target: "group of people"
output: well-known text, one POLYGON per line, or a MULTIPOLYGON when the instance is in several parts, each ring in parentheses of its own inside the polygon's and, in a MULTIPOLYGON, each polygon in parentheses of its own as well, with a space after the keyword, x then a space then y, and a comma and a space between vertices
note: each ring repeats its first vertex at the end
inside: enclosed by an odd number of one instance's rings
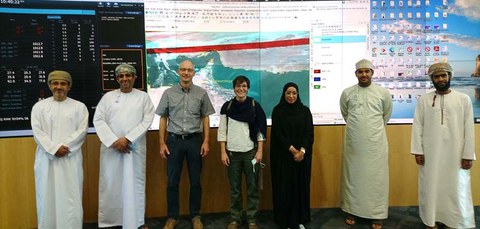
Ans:
MULTIPOLYGON (((147 93, 133 88, 136 77, 136 68, 127 64, 118 65, 114 71, 120 88, 105 94, 96 107, 93 122, 101 142, 100 159, 98 227, 147 228, 144 221, 145 204, 146 133, 156 114, 160 116, 159 127, 160 156, 167 160, 167 220, 163 229, 174 229, 179 223, 179 185, 183 163, 186 157, 190 182, 189 210, 193 229, 202 229, 203 225, 200 214, 202 190, 200 177, 203 159, 209 152, 209 115, 215 113, 207 92, 193 83, 195 67, 193 62, 187 59, 180 62, 178 70, 179 84, 164 91, 156 111, 147 93)), ((427 228, 436 228, 438 222, 454 228, 475 228, 469 170, 475 158, 473 112, 469 96, 449 89, 453 71, 448 63, 432 64, 428 71, 436 90, 426 94, 418 100, 412 128, 412 152, 419 167, 419 195, 420 217, 427 228)), ((81 228, 83 224, 82 195, 83 174, 82 163, 82 147, 88 128, 88 111, 83 103, 68 97, 72 84, 72 76, 66 71, 54 70, 48 76, 48 84, 53 96, 36 103, 32 109, 31 123, 37 148, 34 167, 38 218, 38 228, 81 228)), ((372 83, 373 64, 365 58, 356 63, 357 84, 344 90, 340 99, 341 112, 346 124, 342 168, 340 208, 346 213, 345 224, 355 225, 358 217, 372 219, 372 228, 382 228, 383 222, 388 216, 388 145, 385 127, 392 113, 392 100, 389 91, 372 83)), ((270 141, 270 162, 274 221, 280 228, 303 229, 310 220, 310 185, 314 135, 314 127, 310 109, 301 102, 299 87, 293 82, 285 84, 278 104, 273 108, 270 141)), ((233 79, 232 85, 235 97, 224 103, 221 109, 217 140, 220 145, 221 161, 227 168, 230 187, 230 223, 225 226, 229 229, 238 229, 245 221, 249 229, 258 229, 256 218, 259 201, 258 182, 267 135, 266 115, 260 104, 248 95, 250 79, 241 75, 233 79), (242 175, 246 181, 246 210, 242 206, 242 175)))
MULTIPOLYGON (((126 228, 137 228, 144 225, 145 202, 146 146, 146 133, 154 118, 154 107, 147 93, 133 88, 136 76, 136 70, 132 65, 123 64, 116 67, 115 74, 120 87, 104 95, 96 107, 93 122, 102 144, 100 150, 99 201, 98 223, 99 227, 109 227, 121 225, 126 228)), ((72 84, 72 76, 66 71, 55 70, 49 73, 47 81, 53 96, 38 102, 32 107, 31 122, 32 128, 37 147, 34 167, 38 222, 38 228, 82 228, 83 224, 82 193, 83 177, 82 158, 82 146, 87 132, 89 114, 85 104, 68 97, 72 84)))
MULTIPOLYGON (((447 228, 475 228, 475 222, 470 183, 470 171, 475 154, 473 107, 470 98, 466 95, 449 88, 453 75, 453 68, 447 63, 435 63, 429 67, 428 74, 436 90, 421 96, 416 105, 412 128, 411 143, 411 152, 419 166, 418 191, 420 218, 427 228, 437 228, 442 223, 447 228)), ((385 89, 372 83, 373 66, 370 61, 363 59, 356 63, 356 75, 359 83, 344 90, 340 100, 341 112, 346 123, 343 157, 341 187, 341 208, 346 214, 345 223, 350 226, 355 224, 358 217, 370 219, 372 229, 382 228, 383 222, 388 216, 388 198, 389 184, 388 161, 388 145, 385 128, 392 112, 392 101, 390 93, 385 89)))

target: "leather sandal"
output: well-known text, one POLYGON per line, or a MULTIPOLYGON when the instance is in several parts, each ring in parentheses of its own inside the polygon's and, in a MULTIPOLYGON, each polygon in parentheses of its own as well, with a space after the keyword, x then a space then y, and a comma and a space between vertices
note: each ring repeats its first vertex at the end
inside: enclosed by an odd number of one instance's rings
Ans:
POLYGON ((345 219, 344 221, 348 226, 352 226, 356 224, 356 217, 350 214, 348 214, 345 219))
POLYGON ((382 229, 383 227, 383 220, 373 220, 371 226, 372 229, 382 229))

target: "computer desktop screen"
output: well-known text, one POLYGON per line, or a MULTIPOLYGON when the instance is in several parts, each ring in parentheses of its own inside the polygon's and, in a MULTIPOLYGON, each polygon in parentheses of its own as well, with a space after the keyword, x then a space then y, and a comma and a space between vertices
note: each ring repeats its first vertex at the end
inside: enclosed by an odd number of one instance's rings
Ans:
MULTIPOLYGON (((163 91, 179 81, 176 70, 180 61, 186 58, 193 60, 197 73, 192 81, 208 91, 217 113, 210 116, 211 126, 218 126, 221 105, 234 97, 232 81, 237 75, 245 75, 253 82, 248 94, 260 103, 269 117, 274 106, 279 102, 284 83, 295 82, 298 86, 302 102, 310 108, 315 125, 345 124, 340 112, 339 99, 343 89, 358 83, 355 74, 355 63, 362 58, 372 60, 374 67, 373 82, 390 90, 393 102, 393 112, 390 123, 412 123, 417 98, 434 89, 427 72, 429 65, 438 62, 448 62, 453 66, 454 76, 451 84, 452 88, 468 94, 473 101, 475 121, 480 121, 480 78, 471 76, 475 68, 480 69, 480 62, 475 60, 480 52, 480 12, 474 1, 459 1, 399 0, 377 1, 360 0, 344 1, 339 0, 327 1, 145 1, 148 92, 156 105, 159 101, 163 91)), ((151 126, 158 129, 158 120, 151 126)))

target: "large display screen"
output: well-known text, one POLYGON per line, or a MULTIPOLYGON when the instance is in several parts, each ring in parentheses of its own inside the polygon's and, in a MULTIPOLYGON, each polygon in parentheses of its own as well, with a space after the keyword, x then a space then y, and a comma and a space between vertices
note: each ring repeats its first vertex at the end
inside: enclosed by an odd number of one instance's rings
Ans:
MULTIPOLYGON (((432 63, 449 61, 455 71, 451 87, 469 95, 473 102, 476 122, 480 122, 480 77, 470 77, 474 71, 480 71, 480 63, 475 59, 480 53, 480 9, 474 0, 453 1, 403 0, 370 1, 366 0, 332 1, 169 1, 146 0, 145 4, 147 60, 148 72, 148 92, 156 105, 164 90, 178 82, 177 68, 180 61, 186 58, 193 59, 197 72, 193 82, 208 91, 217 113, 210 117, 212 126, 218 126, 220 108, 224 102, 234 97, 231 80, 238 75, 246 75, 253 82, 248 94, 261 103, 268 117, 280 98, 283 85, 291 81, 298 84, 302 102, 311 108, 315 125, 344 124, 339 107, 339 98, 343 89, 357 83, 354 66, 359 59, 366 58, 374 63, 375 72, 373 81, 391 92, 394 106, 391 123, 411 123, 417 98, 434 88, 425 72, 432 63)), ((153 128, 158 128, 158 121, 154 121, 153 128)))
POLYGON ((145 60, 144 8, 143 2, 127 1, 106 2, 96 1, 61 1, 14 0, 0 2, 0 54, 0 137, 32 135, 30 123, 30 114, 32 106, 39 100, 49 97, 51 93, 46 82, 48 73, 55 69, 71 72, 73 82, 69 97, 79 100, 86 104, 90 114, 90 127, 92 127, 92 120, 95 106, 105 92, 117 88, 118 84, 115 79, 114 70, 118 64, 127 63, 134 65, 139 73, 134 87, 146 89, 145 82, 146 69, 145 60))
MULTIPOLYGON (((13 0, 0 2, 0 126, 0 137, 31 135, 29 115, 34 103, 51 95, 46 82, 47 74, 56 68, 72 73, 74 83, 69 96, 85 103, 90 111, 90 131, 94 132, 91 121, 96 105, 104 93, 118 87, 112 70, 120 63, 132 63, 139 72, 135 87, 147 91, 156 107, 165 89, 179 83, 177 71, 179 63, 186 58, 192 59, 196 67, 194 83, 207 90, 217 113, 211 116, 211 127, 218 127, 220 106, 234 97, 231 79, 244 74, 252 80, 249 95, 257 100, 270 118, 273 107, 279 102, 283 85, 291 81, 298 84, 302 102, 311 108, 315 125, 329 125, 344 124, 339 107, 339 100, 342 90, 357 83, 354 66, 359 59, 366 58, 374 62, 373 82, 390 90, 394 106, 391 123, 411 123, 417 99, 434 88, 425 72, 432 63, 448 61, 455 69, 451 87, 469 95, 473 103, 475 120, 480 123, 480 8, 476 0, 408 0, 254 1, 186 1, 140 0, 101 1, 59 0, 13 0)), ((158 116, 150 129, 158 129, 158 116)))

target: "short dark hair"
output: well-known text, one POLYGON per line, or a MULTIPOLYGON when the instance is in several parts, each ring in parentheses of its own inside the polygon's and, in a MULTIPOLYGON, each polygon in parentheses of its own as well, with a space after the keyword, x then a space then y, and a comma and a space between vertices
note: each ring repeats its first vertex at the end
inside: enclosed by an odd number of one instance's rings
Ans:
POLYGON ((250 81, 246 76, 240 75, 236 77, 235 77, 232 82, 233 83, 233 87, 234 89, 236 85, 245 82, 247 83, 247 88, 250 88, 250 81))

